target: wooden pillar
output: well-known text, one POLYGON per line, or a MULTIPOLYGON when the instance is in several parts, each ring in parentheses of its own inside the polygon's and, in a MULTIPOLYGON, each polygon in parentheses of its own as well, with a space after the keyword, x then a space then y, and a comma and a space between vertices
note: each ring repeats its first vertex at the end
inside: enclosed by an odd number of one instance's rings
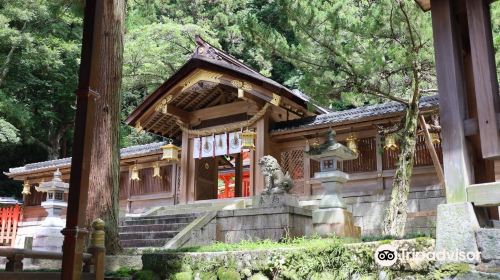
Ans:
POLYGON ((257 135, 255 144, 256 148, 252 162, 253 167, 254 171, 253 176, 253 189, 254 191, 252 195, 259 194, 263 191, 264 187, 264 177, 260 171, 260 167, 258 165, 258 160, 264 156, 269 154, 270 150, 269 143, 269 112, 266 112, 264 116, 259 120, 257 122, 255 126, 257 135))
POLYGON ((191 201, 195 201, 196 199, 196 192, 195 188, 197 188, 196 181, 197 171, 198 173, 197 167, 198 165, 196 161, 198 160, 193 157, 194 151, 194 139, 190 137, 189 141, 188 163, 187 179, 186 190, 186 203, 191 201))
POLYGON ((440 117, 442 129, 442 139, 444 169, 447 203, 467 202, 466 189, 471 182, 472 167, 470 161, 467 144, 464 132, 464 126, 463 122, 466 117, 466 99, 464 85, 464 78, 462 66, 461 47, 459 40, 459 34, 457 34, 453 5, 456 2, 452 0, 431 0, 432 12, 432 19, 436 64, 436 68, 440 102, 440 117))
POLYGON ((242 157, 243 159, 242 153, 240 153, 235 156, 235 197, 242 197, 243 195, 243 181, 242 183, 243 177, 243 170, 242 157))
POLYGON ((376 160, 377 180, 377 187, 382 190, 386 187, 384 186, 383 167, 383 147, 381 139, 381 137, 378 133, 375 138, 376 144, 375 143, 376 151, 376 160))
POLYGON ((491 159, 500 157, 500 135, 499 126, 497 120, 497 114, 500 113, 500 98, 498 94, 499 91, 496 71, 491 26, 491 19, 489 11, 489 0, 466 0, 468 29, 470 41, 470 48, 473 72, 475 97, 478 110, 477 114, 482 154, 482 158, 491 159))
POLYGON ((83 259, 84 240, 88 232, 85 225, 88 196, 90 172, 92 143, 95 124, 95 105, 98 94, 94 90, 98 86, 100 78, 99 69, 101 60, 99 51, 102 41, 97 30, 99 30, 104 16, 103 11, 102 3, 94 0, 86 1, 83 25, 83 34, 81 59, 77 97, 71 167, 66 225, 62 232, 64 236, 62 269, 61 278, 67 280, 81 278, 83 259))
POLYGON ((311 173, 311 161, 309 155, 304 153, 303 162, 303 167, 304 187, 304 194, 309 196, 312 195, 311 173))
POLYGON ((177 162, 176 164, 175 162, 171 164, 171 172, 170 176, 171 186, 171 191, 173 194, 173 203, 174 205, 178 203, 177 198, 177 191, 178 193, 177 184, 177 176, 181 175, 179 174, 177 174, 177 162))
MULTIPOLYGON (((190 148, 189 141, 189 136, 187 132, 182 132, 181 156, 180 163, 180 185, 178 186, 179 190, 179 204, 187 204, 187 197, 188 191, 187 189, 190 170, 189 169, 190 156, 189 152, 190 148)), ((191 156, 192 158, 192 153, 191 156)))

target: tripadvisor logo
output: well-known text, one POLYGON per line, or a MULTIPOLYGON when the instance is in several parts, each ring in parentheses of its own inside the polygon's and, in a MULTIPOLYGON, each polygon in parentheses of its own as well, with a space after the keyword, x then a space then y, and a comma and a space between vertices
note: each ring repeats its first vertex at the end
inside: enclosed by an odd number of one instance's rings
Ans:
POLYGON ((378 247, 375 252, 374 257, 376 263, 381 266, 386 267, 394 265, 399 258, 403 262, 413 259, 417 260, 438 261, 465 262, 476 262, 480 260, 480 251, 470 252, 466 252, 457 250, 453 251, 417 251, 414 249, 409 250, 404 247, 399 249, 399 254, 397 247, 387 244, 385 244, 378 247))
POLYGON ((379 265, 385 267, 391 266, 395 264, 397 260, 397 248, 393 246, 388 244, 384 244, 384 245, 379 246, 375 252, 375 262, 379 265))

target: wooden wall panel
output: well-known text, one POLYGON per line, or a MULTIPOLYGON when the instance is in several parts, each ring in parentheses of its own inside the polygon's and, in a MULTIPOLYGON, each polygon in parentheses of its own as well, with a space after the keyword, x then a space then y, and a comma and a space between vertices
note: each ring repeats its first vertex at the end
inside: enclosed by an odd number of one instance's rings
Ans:
POLYGON ((153 178, 153 168, 148 168, 139 170, 139 181, 129 181, 130 185, 130 196, 148 194, 166 192, 170 192, 172 186, 170 173, 173 166, 169 165, 167 166, 161 166, 160 171, 161 178, 153 178))

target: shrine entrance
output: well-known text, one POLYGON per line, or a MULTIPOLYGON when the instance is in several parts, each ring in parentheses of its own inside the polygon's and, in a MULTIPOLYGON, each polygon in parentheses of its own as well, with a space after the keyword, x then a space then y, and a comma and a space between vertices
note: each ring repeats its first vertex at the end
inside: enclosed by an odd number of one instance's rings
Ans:
POLYGON ((241 197, 248 197, 250 194, 250 176, 249 171, 250 163, 249 152, 241 152, 243 153, 197 159, 195 159, 195 200, 202 200, 219 199, 241 197))

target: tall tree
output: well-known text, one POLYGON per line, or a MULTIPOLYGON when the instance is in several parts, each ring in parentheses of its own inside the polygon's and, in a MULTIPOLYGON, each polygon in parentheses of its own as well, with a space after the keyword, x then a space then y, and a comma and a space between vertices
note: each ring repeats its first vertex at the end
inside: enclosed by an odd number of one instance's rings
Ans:
POLYGON ((100 96, 97 102, 96 107, 94 139, 92 153, 89 196, 87 211, 87 219, 88 223, 97 218, 103 219, 106 224, 106 248, 108 254, 118 254, 121 250, 118 233, 119 181, 120 160, 119 149, 119 138, 121 103, 121 88, 122 76, 125 0, 107 0, 97 2, 103 5, 103 23, 97 31, 102 41, 100 53, 101 57, 99 73, 101 77, 100 82, 96 90, 100 96))
POLYGON ((352 101, 367 102, 390 100, 403 104, 406 108, 406 114, 398 126, 383 129, 382 133, 394 133, 399 131, 400 141, 400 154, 392 188, 391 202, 386 214, 385 225, 385 234, 400 236, 404 234, 407 212, 407 202, 413 165, 416 137, 419 100, 423 89, 434 85, 432 37, 429 18, 419 10, 414 3, 401 0, 361 1, 354 2, 347 0, 332 1, 316 0, 311 1, 297 0, 290 1, 279 0, 273 2, 288 19, 287 25, 279 30, 253 15, 249 16, 242 26, 249 38, 294 64, 303 74, 299 83, 301 87, 325 104, 336 105, 352 101))

